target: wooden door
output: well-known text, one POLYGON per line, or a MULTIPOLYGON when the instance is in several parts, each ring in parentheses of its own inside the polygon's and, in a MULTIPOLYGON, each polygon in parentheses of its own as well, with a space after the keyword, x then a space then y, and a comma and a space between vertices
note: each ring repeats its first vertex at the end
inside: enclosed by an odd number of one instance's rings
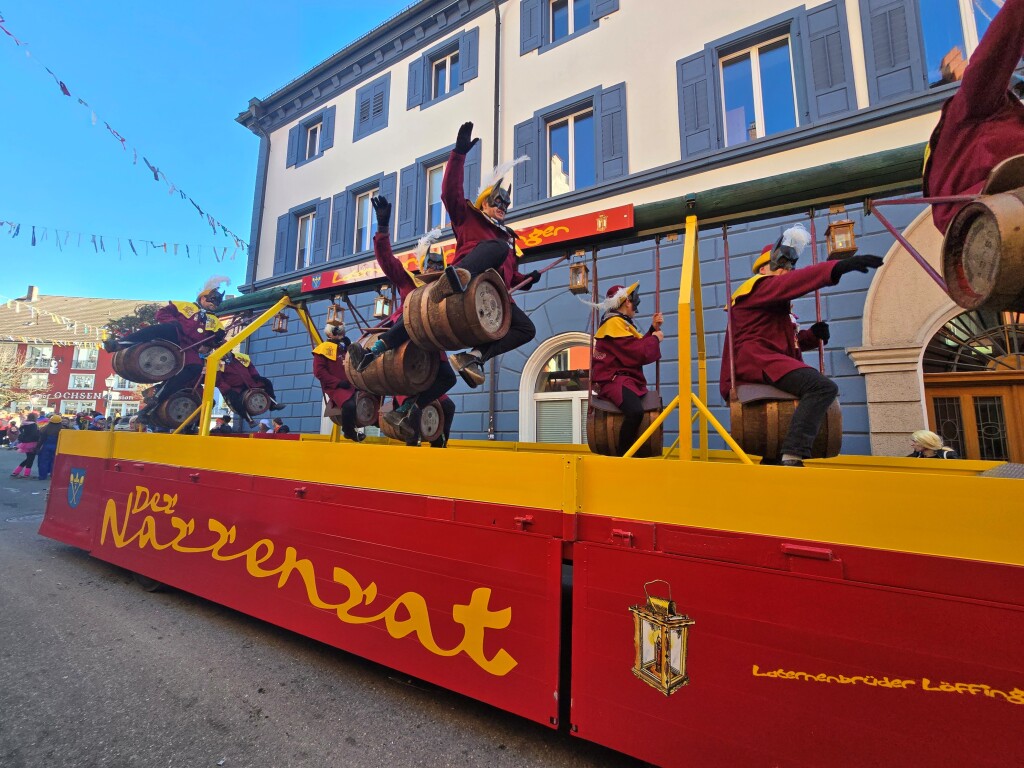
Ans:
POLYGON ((972 376, 973 382, 945 380, 939 384, 926 375, 926 399, 930 429, 937 433, 964 458, 1003 461, 1024 462, 1024 386, 1000 382, 982 383, 972 376))

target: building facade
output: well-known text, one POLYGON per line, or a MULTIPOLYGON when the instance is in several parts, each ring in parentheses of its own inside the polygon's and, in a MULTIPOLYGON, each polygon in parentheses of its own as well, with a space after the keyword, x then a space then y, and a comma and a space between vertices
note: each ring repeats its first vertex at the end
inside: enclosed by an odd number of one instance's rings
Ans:
MULTIPOLYGON (((475 200, 482 172, 517 155, 530 157, 515 170, 509 223, 523 236, 530 270, 567 255, 594 265, 600 288, 640 279, 647 318, 657 302, 667 318, 662 364, 647 377, 658 382, 666 402, 674 395, 678 357, 676 309, 685 211, 651 231, 627 227, 617 239, 602 236, 600 222, 619 210, 925 143, 997 6, 992 0, 841 0, 797 6, 777 0, 716 6, 660 0, 422 0, 262 100, 254 98, 237 120, 260 137, 246 292, 344 272, 339 288, 367 319, 381 275, 373 272, 371 195, 382 194, 396 203, 391 230, 397 253, 410 251, 425 230, 448 223, 440 198, 440 178, 460 124, 471 120, 480 142, 466 159, 466 196, 475 200), (561 224, 590 216, 599 223, 581 237, 559 236, 561 224)), ((975 457, 1024 459, 1024 402, 1019 389, 1018 317, 969 317, 935 286, 875 218, 851 210, 861 251, 888 257, 874 279, 855 275, 822 294, 821 312, 833 329, 823 368, 841 385, 845 453, 906 454, 909 432, 930 424, 975 457), (990 392, 962 384, 968 373, 990 375, 990 392), (990 365, 993 334, 1006 342, 1001 364, 990 365), (973 356, 953 353, 955 346, 976 350, 973 356)), ((565 265, 547 272, 539 286, 516 299, 538 326, 535 341, 502 357, 480 391, 457 385, 454 437, 584 443, 590 313, 568 290, 565 265)), ((312 379, 308 337, 263 331, 248 348, 291 406, 289 422, 305 432, 326 430, 318 385, 312 379)), ((829 190, 821 189, 821 208, 802 217, 772 218, 770 204, 761 213, 718 223, 727 226, 732 280, 743 279, 759 250, 795 221, 813 219, 820 236, 829 222, 829 190)), ((710 376, 717 380, 725 323, 726 286, 722 229, 702 230, 700 253, 710 376)), ((924 205, 888 208, 889 218, 931 262, 937 263, 939 237, 924 205)), ((814 322, 815 302, 810 296, 794 305, 802 323, 814 322)), ((727 424, 728 410, 715 393, 708 405, 727 424)))

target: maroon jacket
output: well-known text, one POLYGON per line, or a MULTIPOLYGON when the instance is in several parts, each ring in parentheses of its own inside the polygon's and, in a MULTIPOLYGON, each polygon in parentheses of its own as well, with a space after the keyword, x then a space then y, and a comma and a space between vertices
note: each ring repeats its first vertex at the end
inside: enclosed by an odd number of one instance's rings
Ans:
POLYGON ((218 372, 216 379, 216 387, 223 392, 234 390, 242 392, 248 389, 260 386, 259 373, 251 361, 248 367, 233 357, 225 362, 224 370, 218 372))
MULTIPOLYGON (((642 398, 647 392, 647 384, 643 371, 644 365, 658 361, 661 357, 660 342, 651 329, 643 337, 607 335, 595 341, 591 370, 592 380, 592 391, 598 396, 614 403, 618 407, 622 407, 622 389, 627 389, 642 398)), ((598 334, 611 323, 624 322, 635 328, 635 323, 617 312, 611 312, 603 318, 598 334)))
MULTIPOLYGON (((1002 160, 1024 152, 1024 106, 1008 89, 1013 71, 1024 53, 1024 0, 1007 0, 993 20, 969 62, 959 89, 943 106, 941 117, 929 140, 930 154, 924 172, 924 192, 927 197, 977 193, 981 190, 990 171, 1002 160)), ((933 205, 932 216, 937 229, 945 233, 952 219, 963 204, 933 205)))
POLYGON ((388 232, 377 232, 374 236, 374 254, 378 265, 399 292, 400 302, 388 319, 389 324, 394 324, 402 315, 405 300, 409 293, 416 288, 416 284, 399 259, 394 255, 388 232))
POLYGON ((488 240, 505 240, 510 248, 499 270, 506 285, 510 290, 529 278, 518 272, 515 245, 516 233, 508 227, 496 224, 470 203, 464 196, 464 172, 465 156, 452 151, 442 178, 442 201, 448 213, 456 238, 456 253, 449 263, 455 265, 479 243, 488 240))
POLYGON ((815 348, 819 341, 809 330, 799 331, 791 316, 791 300, 839 281, 831 275, 838 262, 829 261, 774 276, 765 276, 756 282, 751 292, 738 298, 733 306, 724 344, 720 377, 720 393, 727 401, 731 387, 729 339, 732 334, 736 360, 736 384, 776 382, 785 375, 800 368, 809 367, 803 362, 801 351, 815 348))
POLYGON ((321 354, 313 353, 313 375, 320 382, 325 393, 334 405, 340 408, 355 394, 355 390, 349 381, 344 369, 345 354, 341 350, 340 345, 335 361, 321 354))
POLYGON ((215 315, 206 312, 194 302, 179 302, 171 301, 155 313, 155 320, 159 323, 172 323, 178 326, 178 342, 184 353, 184 364, 202 364, 203 360, 198 353, 202 342, 207 342, 211 346, 216 347, 223 341, 224 333, 223 326, 215 315))

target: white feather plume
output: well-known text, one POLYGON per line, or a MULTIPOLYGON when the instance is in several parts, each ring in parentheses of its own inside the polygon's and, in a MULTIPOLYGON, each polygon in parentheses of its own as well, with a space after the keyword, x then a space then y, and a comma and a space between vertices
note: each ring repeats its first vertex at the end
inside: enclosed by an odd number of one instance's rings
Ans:
POLYGON ((231 281, 228 276, 218 275, 213 275, 206 282, 203 289, 204 292, 214 288, 219 288, 220 284, 223 283, 227 285, 231 285, 231 281))
POLYGON ((440 228, 434 228, 420 238, 413 252, 417 262, 421 259, 433 243, 440 239, 442 231, 440 228))
POLYGON ((810 242, 810 234, 800 223, 783 232, 781 244, 792 248, 798 256, 802 255, 803 251, 810 242))
POLYGON ((530 159, 528 155, 522 155, 510 161, 506 161, 494 167, 490 173, 482 178, 478 196, 491 187, 500 181, 517 165, 527 161, 530 159))

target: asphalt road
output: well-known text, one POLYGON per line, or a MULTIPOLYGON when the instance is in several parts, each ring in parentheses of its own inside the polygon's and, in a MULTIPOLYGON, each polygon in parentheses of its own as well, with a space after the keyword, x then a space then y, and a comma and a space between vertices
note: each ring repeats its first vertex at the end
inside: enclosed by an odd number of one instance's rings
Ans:
POLYGON ((9 477, 22 455, 0 448, 0 764, 1 768, 158 767, 280 768, 401 766, 637 768, 641 763, 382 667, 179 591, 145 593, 129 573, 38 535, 49 481, 9 477))

